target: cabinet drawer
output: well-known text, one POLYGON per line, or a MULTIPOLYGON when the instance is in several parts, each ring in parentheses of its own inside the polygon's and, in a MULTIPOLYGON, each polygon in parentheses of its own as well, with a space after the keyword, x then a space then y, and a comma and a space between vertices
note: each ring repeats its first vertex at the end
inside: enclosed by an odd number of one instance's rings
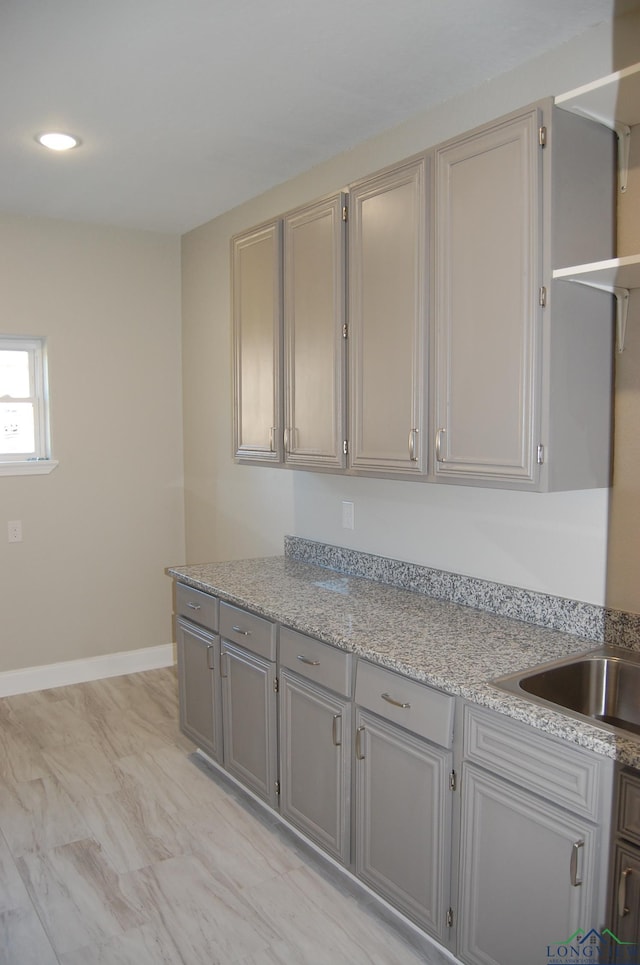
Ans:
POLYGON ((353 654, 347 652, 290 629, 282 627, 280 637, 280 663, 304 677, 345 696, 350 696, 352 692, 353 670, 353 654))
POLYGON ((226 639, 231 641, 268 660, 275 661, 276 655, 277 625, 269 620, 222 601, 220 605, 220 635, 226 639))
POLYGON ((175 592, 175 608, 176 614, 215 632, 218 628, 218 598, 181 583, 176 583, 175 592))
POLYGON ((453 739, 453 726, 455 698, 397 674, 361 660, 358 665, 356 685, 356 703, 424 738, 444 747, 451 747, 453 739))
POLYGON ((611 776, 613 762, 607 758, 599 757, 574 745, 569 745, 538 733, 533 728, 501 715, 468 705, 465 709, 464 738, 464 754, 466 758, 546 798, 553 798, 555 803, 597 821, 600 806, 600 786, 605 794, 610 794, 611 782, 604 779, 611 776))
POLYGON ((620 774, 618 827, 619 833, 640 845, 640 777, 632 773, 625 771, 620 774))

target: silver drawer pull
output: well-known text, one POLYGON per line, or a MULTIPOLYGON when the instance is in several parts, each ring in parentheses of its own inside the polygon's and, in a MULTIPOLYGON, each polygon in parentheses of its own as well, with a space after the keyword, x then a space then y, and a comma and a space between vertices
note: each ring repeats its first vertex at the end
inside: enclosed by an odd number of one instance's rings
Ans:
POLYGON ((362 752, 362 739, 361 735, 365 730, 365 726, 364 725, 357 727, 356 734, 356 741, 355 752, 357 760, 364 760, 366 756, 362 752))
POLYGON ((244 630, 239 627, 234 625, 231 630, 243 636, 251 636, 251 632, 249 631, 244 630))
POLYGON ((618 914, 619 918, 622 918, 629 914, 630 909, 627 905, 627 879, 632 873, 632 868, 626 868, 621 871, 618 893, 618 914))
POLYGON ((438 428, 436 435, 436 462, 445 462, 445 459, 442 454, 442 437, 446 430, 445 428, 438 428))
POLYGON ((584 847, 584 840, 579 840, 572 845, 572 849, 570 865, 570 881, 572 886, 577 887, 582 885, 582 879, 577 878, 578 858, 579 850, 584 847))
POLYGON ((320 666, 320 660, 312 660, 303 655, 297 655, 297 659, 303 663, 312 666, 320 666))
POLYGON ((382 693, 381 695, 382 699, 391 704, 402 709, 410 709, 411 704, 407 702, 402 702, 398 701, 393 698, 387 693, 382 693))
POLYGON ((338 740, 337 733, 337 722, 342 720, 341 714, 334 714, 332 721, 332 741, 335 746, 341 746, 341 740, 342 739, 338 740))
POLYGON ((201 609, 201 605, 188 602, 187 607, 197 611, 201 609))

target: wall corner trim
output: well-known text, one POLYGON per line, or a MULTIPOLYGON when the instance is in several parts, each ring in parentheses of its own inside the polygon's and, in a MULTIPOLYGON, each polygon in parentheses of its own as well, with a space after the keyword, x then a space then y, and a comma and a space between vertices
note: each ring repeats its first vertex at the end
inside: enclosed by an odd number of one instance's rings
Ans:
POLYGON ((170 643, 126 652, 122 652, 8 671, 0 673, 0 698, 25 693, 110 677, 134 673, 171 666, 175 663, 174 645, 170 643))

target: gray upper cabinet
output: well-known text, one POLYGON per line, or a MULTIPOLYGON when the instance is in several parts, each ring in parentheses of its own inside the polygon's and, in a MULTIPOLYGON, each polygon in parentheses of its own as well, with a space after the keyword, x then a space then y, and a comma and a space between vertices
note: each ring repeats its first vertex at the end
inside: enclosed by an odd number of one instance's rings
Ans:
POLYGON ((349 367, 350 428, 349 433, 350 468, 355 472, 412 476, 425 474, 427 466, 426 414, 427 308, 427 158, 422 156, 350 186, 349 229, 349 367))
POLYGON ((237 460, 279 463, 282 458, 282 343, 281 338, 282 316, 282 284, 281 221, 276 221, 232 238, 232 296, 234 364, 234 453, 237 460))
POLYGON ((338 195, 292 212, 284 218, 284 280, 285 402, 284 457, 285 465, 339 470, 344 467, 346 458, 343 449, 345 434, 345 341, 343 327, 345 323, 345 195, 338 195))
POLYGON ((435 478, 440 481, 512 488, 547 490, 607 486, 609 473, 612 328, 610 307, 601 292, 552 287, 551 265, 606 257, 613 245, 614 204, 607 188, 614 162, 612 135, 586 119, 554 111, 549 101, 510 116, 443 145, 435 153, 436 180, 433 357, 433 442, 435 478))
POLYGON ((437 204, 435 347, 435 421, 436 473, 439 478, 490 476, 532 482, 534 474, 534 443, 537 431, 534 408, 539 307, 536 293, 539 280, 540 233, 538 219, 541 186, 538 135, 542 117, 534 110, 452 143, 436 152, 437 204))

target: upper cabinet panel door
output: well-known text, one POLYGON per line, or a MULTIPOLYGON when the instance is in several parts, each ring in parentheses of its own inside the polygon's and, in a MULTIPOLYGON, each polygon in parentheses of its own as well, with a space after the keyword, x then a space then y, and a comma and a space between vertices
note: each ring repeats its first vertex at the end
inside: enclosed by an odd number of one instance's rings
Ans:
POLYGON ((350 422, 349 443, 351 467, 355 471, 418 475, 426 472, 427 458, 424 373, 426 368, 427 178, 427 159, 422 157, 358 183, 350 188, 349 235, 349 322, 350 422))
POLYGON ((281 222, 274 222, 232 239, 234 371, 234 451, 237 459, 279 462, 282 458, 281 381, 281 307, 282 303, 281 262, 281 222))
POLYGON ((343 444, 345 438, 344 415, 344 343, 343 328, 345 321, 345 224, 343 220, 344 195, 340 195, 293 212, 284 219, 285 429, 284 434, 285 462, 289 466, 343 468, 345 464, 343 444))
POLYGON ((461 480, 531 484, 535 481, 536 401, 538 367, 541 257, 540 204, 542 165, 539 141, 540 113, 535 108, 443 146, 436 153, 435 329, 434 376, 435 405, 434 422, 435 475, 443 481, 461 480))

